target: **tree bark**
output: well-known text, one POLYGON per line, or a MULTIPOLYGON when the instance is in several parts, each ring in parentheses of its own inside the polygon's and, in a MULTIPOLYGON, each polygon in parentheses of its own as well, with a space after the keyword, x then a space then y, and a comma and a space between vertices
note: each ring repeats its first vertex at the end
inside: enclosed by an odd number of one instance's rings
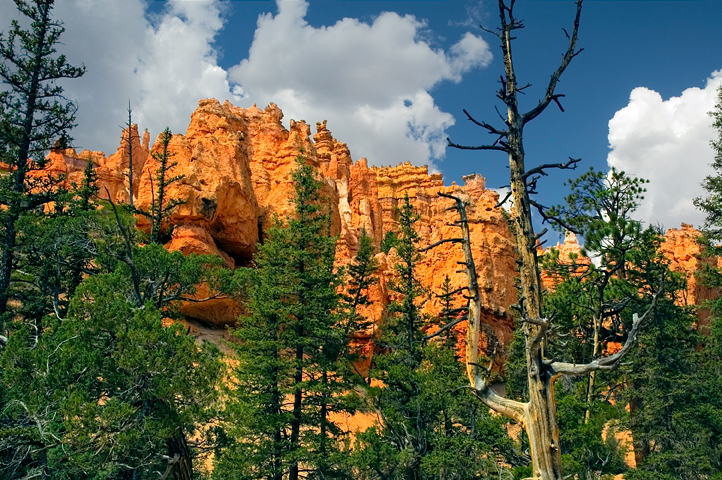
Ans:
MULTIPOLYGON (((553 383, 557 376, 551 373, 544 361, 544 331, 542 326, 526 321, 523 326, 526 339, 526 356, 529 387, 529 400, 524 409, 524 427, 529 439, 534 476, 546 480, 563 480, 553 383)), ((532 224, 530 204, 525 179, 524 153, 522 141, 523 121, 514 108, 508 107, 511 120, 508 135, 511 188, 516 215, 513 219, 517 249, 521 262, 520 272, 521 286, 521 294, 520 303, 522 315, 532 319, 543 319, 541 283, 536 252, 536 238, 532 224)), ((507 76, 512 84, 516 83, 509 53, 505 58, 507 76)))
POLYGON ((174 480, 194 480, 193 471, 192 458, 184 432, 180 431, 167 442, 168 448, 168 456, 172 458, 177 454, 179 455, 178 461, 173 464, 172 472, 174 480))
MULTIPOLYGON (((303 380, 303 345, 299 343, 296 347, 296 352, 295 359, 297 363, 296 370, 294 377, 295 389, 294 393, 293 414, 293 418, 291 426, 291 431, 290 446, 291 450, 296 450, 300 444, 300 434, 302 407, 302 402, 303 392, 300 386, 303 380)), ((294 461, 290 467, 289 476, 289 480, 299 480, 299 465, 298 461, 294 461)), ((299 325, 296 332, 299 339, 303 339, 303 328, 299 325)))

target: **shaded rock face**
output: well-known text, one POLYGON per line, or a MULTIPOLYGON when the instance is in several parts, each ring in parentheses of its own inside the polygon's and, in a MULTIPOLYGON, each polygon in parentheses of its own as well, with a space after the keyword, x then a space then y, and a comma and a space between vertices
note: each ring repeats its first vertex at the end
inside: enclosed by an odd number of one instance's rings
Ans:
MULTIPOLYGON (((316 123, 316 133, 303 121, 291 121, 289 130, 282 125, 283 113, 274 103, 262 110, 255 106, 245 109, 212 99, 200 100, 185 134, 174 134, 168 147, 172 168, 167 175, 184 177, 169 187, 166 197, 184 200, 168 220, 175 228, 167 248, 185 253, 214 254, 221 256, 229 267, 247 264, 256 250, 256 245, 276 216, 281 219, 293 214, 293 194, 292 173, 297 167, 296 158, 301 150, 308 163, 316 168, 323 183, 321 194, 332 220, 331 233, 340 237, 336 263, 341 265, 350 263, 357 250, 360 236, 366 233, 378 248, 386 233, 399 227, 396 208, 408 194, 421 219, 417 225, 424 246, 445 238, 458 237, 459 228, 447 225, 458 218, 456 212, 446 210, 454 202, 436 195, 439 191, 461 196, 467 202, 472 242, 485 310, 483 320, 488 327, 482 345, 497 346, 498 360, 503 361, 503 348, 511 342, 513 322, 508 309, 516 300, 513 279, 516 269, 512 236, 500 208, 496 206, 499 195, 486 189, 484 178, 479 175, 464 176, 465 186, 444 186, 441 174, 429 174, 426 167, 415 167, 408 163, 393 167, 369 167, 366 158, 354 162, 347 146, 333 137, 325 122, 316 123)), ((133 125, 116 153, 107 158, 100 152, 59 151, 51 153, 49 168, 81 179, 86 157, 93 163, 103 194, 120 203, 129 200, 127 136, 131 134, 134 170, 133 188, 136 207, 148 209, 153 200, 158 162, 151 153, 160 151, 162 146, 158 139, 151 148, 148 134, 139 137, 137 126, 133 125)), ((453 288, 463 287, 466 275, 456 272, 463 256, 459 244, 444 244, 427 253, 419 266, 419 276, 432 292, 439 293, 445 276, 449 276, 453 288)), ((393 273, 392 259, 379 252, 378 283, 368 292, 373 303, 362 313, 378 326, 390 297, 385 283, 393 273)), ((185 305, 183 311, 190 317, 214 325, 233 324, 241 309, 230 301, 185 305)), ((353 343, 370 358, 378 328, 372 327, 368 332, 358 332, 353 343)), ((424 313, 436 317, 441 310, 441 301, 433 296, 424 306, 424 313)), ((461 340, 465 332, 463 322, 456 330, 461 340)), ((147 228, 147 220, 140 218, 140 228, 147 228)), ((360 369, 368 368, 368 360, 359 365, 360 369)), ((465 301, 460 297, 454 306, 461 306, 465 301)))
MULTIPOLYGON (((184 202, 174 210, 168 221, 174 225, 186 225, 205 230, 220 249, 234 258, 247 259, 252 256, 258 236, 258 204, 252 186, 247 148, 244 141, 247 127, 245 119, 224 108, 217 101, 203 100, 193 114, 185 135, 173 135, 168 147, 170 165, 176 164, 168 173, 168 177, 183 176, 180 180, 172 183, 166 193, 168 199, 180 199, 184 202)), ((142 170, 136 204, 140 208, 149 210, 155 194, 156 174, 160 164, 155 155, 150 155, 142 170)), ((153 153, 160 153, 162 145, 157 139, 153 148, 153 153)), ((140 218, 140 228, 146 227, 146 218, 140 218)))

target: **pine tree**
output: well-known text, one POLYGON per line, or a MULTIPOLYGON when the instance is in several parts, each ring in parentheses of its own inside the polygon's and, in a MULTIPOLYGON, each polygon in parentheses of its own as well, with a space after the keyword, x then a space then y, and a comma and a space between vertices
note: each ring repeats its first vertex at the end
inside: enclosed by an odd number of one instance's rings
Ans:
POLYGON ((367 390, 382 424, 359 435, 352 457, 360 478, 398 478, 413 480, 425 478, 456 479, 477 478, 500 473, 495 456, 507 457, 512 450, 509 438, 501 428, 501 421, 492 419, 466 395, 463 387, 466 382, 463 365, 455 356, 456 343, 433 338, 423 331, 429 320, 420 311, 429 294, 418 279, 417 265, 421 258, 418 246, 419 236, 414 227, 420 216, 415 213, 407 195, 398 211, 399 229, 394 246, 398 259, 394 267, 397 279, 387 284, 395 300, 387 307, 388 315, 381 326, 381 338, 377 341, 371 374, 374 381, 367 390))
POLYGON ((152 196, 152 200, 148 210, 132 207, 131 201, 131 208, 136 213, 146 217, 150 223, 150 242, 158 244, 161 243, 162 236, 166 233, 163 229, 166 220, 177 206, 185 202, 179 199, 167 199, 168 187, 172 184, 184 178, 184 175, 180 175, 170 176, 170 171, 179 164, 176 162, 170 162, 170 158, 174 155, 168 151, 168 147, 172 138, 172 134, 168 127, 161 134, 161 152, 151 152, 151 155, 159 164, 155 177, 155 183, 151 179, 152 196))
POLYGON ((77 472, 98 468, 111 478, 158 478, 154 470, 172 471, 175 479, 189 480, 194 477, 193 459, 195 455, 187 440, 210 420, 218 393, 216 387, 224 370, 216 347, 206 342, 199 346, 183 324, 175 324, 167 327, 162 324, 162 311, 149 302, 140 310, 126 296, 128 281, 127 273, 121 270, 111 274, 96 275, 83 282, 71 304, 68 318, 58 326, 53 340, 58 347, 57 359, 52 357, 52 378, 62 399, 59 411, 65 420, 64 446, 67 450, 66 471, 77 472))
POLYGON ((722 86, 718 90, 718 100, 713 110, 709 113, 713 120, 712 126, 716 131, 717 138, 711 140, 710 144, 715 154, 714 160, 712 164, 715 173, 706 177, 702 183, 703 188, 707 194, 705 197, 699 197, 694 200, 695 206, 706 214, 705 224, 703 229, 706 236, 710 241, 720 241, 722 238, 722 86))
POLYGON ((294 216, 284 225, 278 218, 270 229, 255 258, 256 269, 238 269, 247 280, 249 315, 240 319, 237 334, 242 343, 236 349, 239 359, 234 390, 235 403, 228 408, 233 423, 228 428, 237 441, 222 454, 214 473, 219 478, 297 480, 301 477, 336 478, 345 475, 333 461, 337 456, 341 433, 328 417, 331 412, 343 407, 340 403, 345 389, 341 376, 334 375, 340 346, 346 339, 337 290, 339 278, 334 268, 336 238, 330 236, 330 220, 324 200, 318 195, 321 184, 316 178, 314 168, 298 156, 299 167, 294 173, 294 216))
POLYGON ((68 65, 65 55, 57 55, 56 46, 64 29, 61 22, 52 19, 53 0, 15 0, 18 11, 30 20, 30 27, 26 31, 15 19, 6 39, 0 35, 0 76, 9 88, 0 93, 0 160, 8 166, 8 173, 0 178, 0 197, 2 234, 0 238, 0 316, 8 311, 9 290, 15 265, 17 233, 15 224, 22 215, 55 199, 52 179, 28 177, 29 171, 43 169, 47 152, 54 143, 61 147, 69 145, 71 141, 68 132, 74 126, 76 106, 62 97, 63 88, 56 83, 62 79, 80 77, 86 69, 68 65))
POLYGON ((43 318, 43 335, 33 335, 27 324, 10 337, 0 365, 3 377, 5 408, 1 411, 3 427, 0 431, 0 458, 8 458, 3 473, 14 472, 21 478, 37 473, 54 478, 157 478, 154 469, 172 471, 175 478, 186 480, 194 478, 193 458, 198 454, 186 440, 212 417, 223 368, 217 350, 209 345, 198 346, 181 323, 165 328, 161 319, 173 315, 177 303, 199 283, 209 281, 218 268, 218 259, 165 251, 161 245, 134 246, 134 257, 143 303, 139 308, 130 266, 122 262, 113 263, 110 273, 95 271, 78 286, 68 309, 43 318))
MULTIPOLYGON (((554 294, 547 299, 549 312, 560 311, 556 321, 566 330, 572 330, 578 327, 579 335, 593 340, 586 343, 592 350, 580 354, 575 361, 583 363, 601 358, 604 339, 610 332, 604 331, 603 324, 607 321, 618 319, 627 302, 634 296, 634 288, 625 284, 629 251, 640 248, 645 238, 641 222, 630 217, 643 199, 644 185, 648 180, 631 177, 613 168, 609 173, 591 170, 576 179, 568 181, 572 192, 566 197, 566 205, 550 209, 549 215, 559 218, 563 224, 584 238, 584 254, 596 255, 599 260, 599 267, 592 263, 578 264, 577 258, 559 259, 557 251, 541 263, 548 274, 562 281, 554 294)), ((588 373, 586 400, 589 406, 585 412, 584 421, 588 423, 591 413, 591 405, 598 389, 596 382, 597 371, 588 373)))
POLYGON ((571 182, 572 192, 567 198, 567 205, 549 211, 585 237, 583 254, 595 254, 600 265, 579 262, 577 258, 560 259, 558 250, 544 256, 545 271, 560 283, 544 297, 547 313, 563 331, 571 333, 562 344, 551 339, 547 345, 549 354, 563 361, 581 364, 596 360, 610 342, 622 343, 633 328, 632 312, 645 311, 653 301, 657 304, 644 329, 639 332, 635 349, 631 351, 621 372, 597 372, 597 376, 568 380, 557 386, 558 416, 561 432, 560 438, 566 473, 585 475, 619 473, 624 469, 614 444, 601 442, 600 433, 609 421, 628 425, 632 432, 637 468, 624 473, 627 479, 661 478, 667 479, 708 478, 718 467, 717 454, 719 431, 717 395, 705 372, 714 361, 705 360, 707 346, 701 351, 702 338, 693 327, 694 317, 689 309, 674 304, 687 287, 679 276, 670 272, 668 262, 660 252, 661 233, 653 227, 643 229, 641 223, 630 218, 642 199, 644 180, 627 177, 624 173, 613 170, 607 174, 591 171, 571 182), (614 398, 616 405, 629 405, 629 414, 608 404, 607 398, 614 398), (660 278, 664 278, 664 294, 658 294, 660 278))

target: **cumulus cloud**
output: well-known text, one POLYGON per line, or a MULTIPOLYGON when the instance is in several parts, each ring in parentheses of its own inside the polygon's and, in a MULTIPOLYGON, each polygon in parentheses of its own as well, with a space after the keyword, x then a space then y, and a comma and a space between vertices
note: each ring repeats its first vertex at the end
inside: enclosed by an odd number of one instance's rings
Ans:
POLYGON ((704 88, 688 88, 679 96, 664 100, 659 93, 643 87, 636 88, 631 92, 629 104, 617 112, 609 123, 609 142, 611 150, 607 159, 608 165, 631 174, 650 180, 644 200, 637 214, 640 219, 653 224, 660 223, 666 228, 678 227, 682 222, 691 223, 697 226, 703 223, 704 215, 693 206, 693 199, 703 194, 700 184, 704 177, 712 172, 711 166, 714 156, 709 142, 715 135, 709 114, 716 102, 717 90, 722 83, 722 71, 716 71, 708 79, 704 88))
MULTIPOLYGON (((58 49, 74 65, 85 64, 88 72, 81 78, 63 83, 66 97, 77 102, 79 107, 77 118, 79 126, 73 132, 76 146, 112 153, 119 144, 121 126, 127 119, 127 107, 129 99, 133 109, 133 122, 150 130, 152 139, 168 125, 174 132, 184 132, 200 98, 213 97, 238 101, 240 97, 232 95, 227 73, 217 63, 217 53, 212 44, 223 25, 224 4, 216 0, 187 1, 170 0, 162 13, 150 19, 142 0, 66 0, 55 4, 54 18, 64 21, 66 31, 61 37, 62 44, 58 49)), ((11 19, 17 17, 13 2, 0 2, 0 30, 8 30, 11 19)))
POLYGON ((243 92, 246 104, 255 103, 261 106, 273 101, 283 109, 286 118, 303 119, 312 122, 327 119, 334 136, 348 143, 355 156, 366 156, 374 164, 395 164, 402 161, 431 164, 433 160, 442 158, 445 151, 445 130, 454 124, 454 117, 438 108, 429 92, 438 83, 447 80, 458 83, 469 70, 487 65, 492 57, 488 44, 481 38, 468 33, 446 52, 433 48, 421 38, 426 25, 412 16, 401 16, 392 12, 382 13, 369 24, 350 18, 344 18, 333 25, 316 28, 305 22, 308 5, 305 1, 286 1, 278 0, 278 13, 260 16, 248 58, 230 70, 230 79, 239 85, 235 93, 243 92))
MULTIPOLYGON (((447 52, 433 48, 423 38, 429 34, 423 21, 387 11, 368 23, 347 17, 330 26, 315 28, 306 23, 307 2, 278 0, 278 14, 261 15, 247 59, 227 72, 219 65, 216 43, 225 23, 227 2, 220 0, 169 0, 160 14, 149 14, 145 0, 66 0, 56 3, 54 17, 65 22, 66 29, 59 49, 73 65, 86 64, 87 72, 82 78, 64 82, 66 97, 79 103, 78 126, 73 133, 77 147, 113 152, 119 143, 120 127, 126 120, 129 99, 133 109, 133 122, 150 130, 152 139, 168 125, 173 132, 184 132, 199 99, 213 97, 240 105, 278 103, 288 118, 305 119, 312 123, 326 118, 335 136, 348 143, 355 156, 367 156, 374 164, 393 164, 408 160, 421 165, 445 156, 445 130, 455 123, 453 116, 439 109, 429 91, 441 81, 459 82, 466 71, 487 65, 492 57, 486 41, 467 32, 447 52)), ((0 31, 6 31, 17 14, 12 2, 0 2, 0 31)))

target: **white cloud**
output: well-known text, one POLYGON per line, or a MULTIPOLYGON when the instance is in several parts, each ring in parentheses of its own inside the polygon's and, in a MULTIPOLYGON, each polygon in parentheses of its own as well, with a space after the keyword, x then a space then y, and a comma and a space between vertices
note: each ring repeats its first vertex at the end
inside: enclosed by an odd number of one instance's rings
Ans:
MULTIPOLYGON (((133 122, 151 131, 151 140, 168 125, 174 132, 184 132, 200 98, 215 97, 221 99, 240 100, 232 95, 226 72, 218 66, 216 52, 213 46, 214 39, 223 26, 223 4, 216 0, 170 0, 158 18, 149 19, 142 0, 64 0, 55 4, 54 18, 64 21, 66 29, 57 51, 66 54, 72 65, 86 64, 87 72, 82 78, 63 82, 66 97, 79 103, 78 126, 73 132, 76 146, 113 153, 119 144, 120 127, 127 119, 126 108, 130 99, 133 109, 133 122)), ((0 2, 0 30, 8 30, 10 19, 18 16, 12 2, 0 2)))
POLYGON ((446 52, 433 48, 421 39, 426 25, 412 16, 403 16, 390 12, 382 13, 370 23, 363 23, 357 19, 345 18, 333 25, 316 28, 305 22, 308 3, 301 1, 279 1, 277 15, 266 14, 260 17, 248 58, 230 70, 230 78, 240 85, 246 97, 243 104, 255 103, 262 107, 271 101, 279 104, 287 118, 304 119, 310 123, 327 119, 334 136, 347 143, 355 156, 367 156, 372 164, 395 164, 407 160, 417 164, 431 164, 433 160, 442 158, 445 152, 445 130, 454 123, 453 117, 436 106, 429 90, 444 80, 459 82, 463 74, 472 69, 487 65, 492 57, 487 42, 469 32, 446 52))
POLYGON ((704 194, 700 184, 704 177, 713 172, 710 166, 714 156, 709 143, 715 133, 711 126, 712 120, 708 115, 716 103, 717 89, 722 83, 722 71, 716 71, 711 75, 704 88, 688 88, 678 97, 663 100, 660 94, 640 86, 631 92, 629 105, 617 112, 609 123, 609 141, 611 150, 607 160, 609 166, 649 180, 644 200, 637 214, 638 218, 652 224, 660 223, 666 228, 678 227, 683 221, 698 226, 704 222, 704 214, 694 208, 692 200, 704 194))
MULTIPOLYGON (((54 17, 66 22, 59 49, 74 66, 84 62, 88 72, 80 79, 64 81, 66 97, 79 103, 78 126, 73 132, 76 146, 111 153, 119 146, 120 127, 127 120, 126 106, 131 100, 134 122, 151 131, 151 140, 168 125, 173 132, 184 132, 200 98, 214 97, 241 105, 278 103, 287 118, 306 119, 310 123, 326 119, 335 136, 348 143, 355 157, 366 156, 374 164, 394 164, 407 160, 420 165, 445 156, 445 130, 455 123, 453 116, 439 109, 429 91, 441 81, 459 82, 467 71, 487 65, 492 57, 487 42, 467 32, 448 52, 433 48, 422 39, 428 32, 422 20, 386 11, 369 23, 346 17, 332 26, 313 28, 305 20, 308 3, 301 1, 278 1, 278 15, 261 15, 248 58, 228 72, 219 66, 215 41, 224 24, 226 2, 219 0, 169 0, 161 14, 150 16, 145 0, 66 0, 56 3, 54 17)), ((10 19, 17 16, 13 3, 0 1, 0 31, 9 29, 10 19)))

